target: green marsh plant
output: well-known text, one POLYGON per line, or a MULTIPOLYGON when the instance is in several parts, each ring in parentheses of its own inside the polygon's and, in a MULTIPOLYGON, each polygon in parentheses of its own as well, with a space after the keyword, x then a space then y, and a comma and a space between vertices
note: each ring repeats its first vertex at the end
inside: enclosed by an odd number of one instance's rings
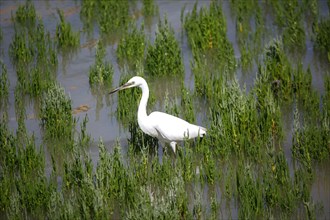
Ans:
POLYGON ((94 65, 90 67, 89 74, 89 82, 92 87, 98 85, 111 85, 114 72, 113 65, 109 62, 105 61, 106 54, 106 50, 104 45, 100 40, 97 45, 95 59, 95 63, 94 65))
MULTIPOLYGON (((0 176, 0 184, 1 188, 0 199, 1 214, 5 217, 10 218, 39 218, 37 217, 43 215, 50 197, 50 193, 52 189, 48 184, 45 172, 45 153, 42 147, 38 148, 34 136, 29 136, 26 132, 14 134, 11 132, 6 124, 1 122, 0 129, 0 138, 1 143, 0 147, 1 159, 0 165, 1 169, 0 176)), ((24 120, 18 123, 25 123, 24 120)))
POLYGON ((234 14, 236 17, 236 26, 237 40, 241 55, 240 64, 243 70, 247 70, 251 69, 253 60, 262 50, 261 43, 262 45, 262 37, 264 37, 265 28, 264 23, 265 22, 263 16, 262 3, 254 0, 250 0, 246 1, 242 0, 231 0, 230 5, 234 14))
MULTIPOLYGON (((9 46, 9 55, 16 70, 18 80, 19 88, 23 90, 25 94, 28 94, 32 96, 37 96, 47 89, 49 85, 55 78, 55 74, 58 62, 57 57, 57 53, 54 42, 52 40, 48 31, 46 31, 42 22, 39 18, 35 18, 29 25, 25 24, 31 20, 31 15, 23 15, 28 9, 24 6, 22 9, 17 11, 14 17, 14 26, 15 32, 14 37, 9 46), (19 17, 26 17, 24 19, 19 17)), ((34 6, 31 2, 27 2, 29 10, 35 11, 34 6)))
POLYGON ((143 0, 143 10, 142 8, 144 16, 153 16, 157 14, 158 12, 158 7, 155 2, 154 0, 143 0))
POLYGON ((116 52, 119 64, 123 67, 126 63, 128 67, 132 67, 133 70, 137 68, 137 66, 144 62, 146 46, 147 43, 146 38, 144 31, 144 25, 141 25, 140 29, 139 29, 135 26, 123 36, 120 40, 118 44, 117 50, 116 52))
POLYGON ((121 30, 125 30, 128 26, 131 20, 129 13, 129 1, 127 0, 118 1, 114 0, 104 1, 93 1, 83 0, 81 7, 80 16, 84 24, 85 29, 89 29, 93 28, 93 23, 97 24, 102 34, 112 34, 121 30))
POLYGON ((56 26, 56 40, 58 47, 64 49, 77 48, 80 44, 80 37, 79 32, 73 32, 72 28, 70 23, 66 22, 62 11, 60 10, 57 11, 60 19, 60 23, 56 26))
POLYGON ((110 33, 114 31, 114 30, 123 29, 127 28, 127 24, 128 25, 130 21, 129 12, 129 1, 127 0, 118 1, 114 0, 109 0, 111 1, 99 1, 98 4, 98 16, 96 16, 98 19, 98 23, 100 27, 101 32, 104 33, 110 33))
POLYGON ((330 62, 330 41, 328 36, 330 35, 330 20, 329 18, 327 19, 322 19, 319 23, 314 26, 314 36, 315 34, 314 41, 314 48, 320 51, 327 56, 328 62, 330 62))
POLYGON ((193 10, 187 14, 184 20, 184 27, 186 31, 188 36, 188 40, 193 52, 194 60, 201 60, 205 56, 211 61, 215 63, 216 70, 224 70, 228 69, 230 70, 234 70, 236 65, 236 60, 235 60, 233 47, 229 40, 226 36, 227 29, 226 25, 226 21, 222 11, 222 6, 214 1, 213 0, 208 8, 203 7, 197 12, 197 3, 195 3, 193 10))
POLYGON ((75 122, 72 115, 72 111, 71 100, 66 94, 64 90, 61 86, 55 83, 49 87, 47 91, 45 91, 42 97, 41 103, 40 116, 42 125, 45 130, 46 137, 49 137, 53 139, 72 140, 73 136, 73 129, 75 125, 75 122))
POLYGON ((9 90, 10 83, 8 79, 8 75, 6 65, 1 61, 0 60, 1 67, 0 84, 0 104, 1 110, 4 103, 8 102, 9 90))
POLYGON ((171 75, 183 76, 184 72, 184 68, 182 58, 181 50, 173 29, 168 22, 166 15, 163 22, 160 20, 158 24, 158 31, 156 34, 156 38, 154 44, 150 44, 147 49, 146 61, 145 65, 145 69, 148 75, 154 76, 171 75))
POLYGON ((291 75, 292 69, 288 59, 285 53, 281 39, 275 39, 266 46, 265 51, 265 58, 266 74, 269 74, 268 84, 271 83, 272 85, 272 89, 274 93, 277 98, 281 97, 282 100, 292 100, 292 77, 291 75))
POLYGON ((25 1, 27 2, 23 5, 19 5, 19 6, 15 14, 15 16, 12 16, 12 20, 17 23, 18 23, 23 26, 34 26, 37 20, 37 16, 35 8, 32 2, 30 1, 25 1))
POLYGON ((306 46, 305 42, 306 36, 303 25, 302 20, 303 13, 302 8, 298 0, 291 1, 284 2, 278 1, 272 1, 275 13, 275 20, 277 24, 282 30, 283 44, 291 50, 301 51, 305 50, 306 46))

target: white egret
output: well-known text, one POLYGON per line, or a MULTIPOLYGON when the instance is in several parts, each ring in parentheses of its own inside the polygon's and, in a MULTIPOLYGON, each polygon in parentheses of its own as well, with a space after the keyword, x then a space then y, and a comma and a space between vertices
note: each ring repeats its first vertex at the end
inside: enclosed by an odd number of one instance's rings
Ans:
POLYGON ((142 90, 142 97, 138 109, 138 122, 139 126, 143 132, 153 137, 157 137, 161 142, 169 143, 175 154, 177 141, 181 141, 185 139, 190 139, 198 137, 203 137, 206 133, 207 129, 203 127, 197 125, 191 124, 184 120, 174 116, 161 112, 156 111, 148 115, 146 109, 149 96, 149 89, 147 83, 144 78, 137 76, 133 76, 128 82, 117 88, 111 91, 110 94, 125 89, 135 87, 140 87, 142 90))

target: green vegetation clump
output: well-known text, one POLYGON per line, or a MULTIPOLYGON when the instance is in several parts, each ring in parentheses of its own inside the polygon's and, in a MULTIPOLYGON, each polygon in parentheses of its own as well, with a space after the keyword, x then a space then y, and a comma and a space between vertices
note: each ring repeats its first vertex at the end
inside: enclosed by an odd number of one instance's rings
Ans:
POLYGON ((9 83, 7 69, 4 63, 0 61, 1 65, 0 85, 0 105, 2 108, 2 103, 6 100, 8 100, 9 90, 9 83))
MULTIPOLYGON (((262 90, 270 88, 273 92, 274 96, 278 101, 283 102, 287 102, 291 103, 295 98, 303 103, 306 108, 314 107, 318 105, 311 103, 315 101, 316 92, 312 89, 312 78, 310 69, 303 70, 302 64, 297 64, 295 68, 291 64, 284 50, 283 45, 281 39, 274 39, 265 47, 264 58, 264 66, 259 66, 258 74, 263 77, 258 78, 262 81, 260 84, 263 88, 262 90)), ((313 109, 313 112, 318 112, 318 109, 313 109)), ((260 94, 266 94, 261 91, 260 94)))
POLYGON ((129 14, 129 1, 127 0, 118 1, 114 0, 109 0, 111 1, 99 1, 98 8, 99 10, 96 12, 99 14, 98 19, 100 30, 104 33, 109 33, 113 31, 114 30, 121 28, 126 28, 129 23, 130 19, 129 14))
POLYGON ((15 34, 13 40, 10 45, 9 48, 9 54, 14 63, 22 64, 26 64, 32 62, 34 53, 33 47, 29 45, 30 40, 28 37, 28 33, 25 29, 20 31, 15 31, 15 34))
POLYGON ((34 136, 28 137, 24 144, 21 143, 18 136, 13 135, 2 122, 0 126, 1 138, 0 150, 1 156, 0 168, 1 166, 0 183, 1 190, 0 199, 0 203, 1 211, 6 210, 6 216, 10 219, 37 218, 41 215, 45 215, 44 209, 45 210, 50 199, 52 190, 56 189, 49 185, 45 173, 45 159, 43 149, 37 150, 36 142, 34 136))
POLYGON ((232 11, 236 17, 236 29, 237 41, 240 51, 241 56, 240 61, 243 70, 251 69, 253 60, 262 50, 262 37, 264 37, 266 30, 263 17, 265 12, 262 9, 262 5, 259 1, 253 0, 231 0, 230 4, 232 11))
POLYGON ((281 39, 276 39, 269 43, 265 48, 265 59, 264 57, 265 65, 265 70, 268 78, 266 83, 272 85, 272 89, 274 93, 277 98, 281 97, 282 100, 292 100, 292 69, 288 59, 285 53, 281 39))
POLYGON ((120 40, 118 44, 117 51, 116 50, 118 61, 121 65, 122 66, 127 63, 129 65, 128 66, 136 68, 138 65, 143 63, 145 55, 146 41, 146 37, 144 31, 144 27, 143 24, 139 30, 135 27, 133 27, 131 31, 124 35, 120 40))
POLYGON ((143 0, 143 10, 142 8, 144 16, 152 16, 157 14, 158 12, 158 8, 156 4, 155 6, 155 1, 153 0, 143 0))
POLYGON ((28 14, 35 14, 34 6, 31 2, 27 2, 25 6, 19 6, 22 8, 15 13, 14 20, 15 33, 13 39, 9 46, 9 55, 13 63, 17 73, 19 87, 25 94, 29 94, 32 96, 37 96, 47 89, 50 83, 55 79, 54 74, 58 64, 56 47, 51 38, 50 33, 46 31, 44 26, 41 20, 37 19, 30 22, 32 15, 25 15, 28 14), (29 21, 29 25, 25 24, 29 21))
POLYGON ((192 49, 193 57, 191 64, 192 71, 194 75, 195 89, 195 93, 210 100, 218 93, 219 86, 223 80, 231 77, 236 67, 236 60, 234 56, 234 50, 232 45, 227 36, 226 21, 223 14, 221 5, 213 1, 212 1, 208 8, 202 7, 198 12, 196 2, 193 9, 190 13, 188 13, 184 19, 184 27, 187 33, 189 45, 192 49))
POLYGON ((314 28, 315 40, 314 48, 319 50, 327 55, 328 60, 330 63, 330 38, 329 40, 330 32, 330 19, 323 19, 325 20, 321 20, 314 28))
POLYGON ((42 125, 46 133, 46 137, 57 139, 66 138, 69 140, 73 137, 74 119, 73 121, 72 112, 71 101, 69 97, 65 93, 64 89, 60 86, 54 82, 43 95, 41 102, 40 115, 42 125))
POLYGON ((289 47, 291 49, 304 50, 306 47, 306 42, 305 44, 306 36, 302 21, 303 15, 303 11, 301 6, 298 0, 294 0, 292 1, 288 1, 284 2, 278 1, 272 1, 271 3, 273 6, 275 13, 275 18, 276 22, 282 30, 283 40, 284 45, 289 47))
POLYGON ((329 141, 329 133, 330 129, 329 124, 330 103, 328 98, 330 97, 330 81, 329 77, 325 77, 325 93, 322 98, 323 104, 322 110, 320 110, 320 105, 319 98, 315 95, 309 96, 303 104, 304 110, 306 110, 301 113, 300 114, 296 108, 295 112, 294 125, 294 130, 292 152, 294 158, 304 165, 310 170, 312 169, 312 161, 320 162, 325 160, 329 158, 330 154, 329 141), (309 114, 305 114, 306 111, 309 114))
POLYGON ((154 76, 169 75, 175 75, 182 76, 184 73, 184 68, 181 54, 181 50, 178 42, 175 37, 175 34, 173 29, 168 22, 166 16, 163 22, 159 21, 158 28, 154 45, 149 45, 147 50, 146 61, 146 70, 147 74, 154 76))
POLYGON ((181 100, 181 104, 183 111, 183 118, 191 123, 195 123, 196 120, 193 102, 194 98, 188 89, 183 85, 182 84, 181 94, 182 98, 181 100))
POLYGON ((80 43, 80 39, 79 32, 75 33, 72 30, 70 23, 65 22, 65 19, 62 11, 60 10, 57 11, 60 19, 60 23, 56 26, 56 40, 59 48, 74 48, 78 47, 80 43))
POLYGON ((131 19, 129 15, 129 0, 123 0, 119 1, 115 0, 103 1, 95 1, 83 0, 80 14, 86 28, 88 29, 92 28, 92 23, 96 21, 96 23, 103 34, 108 34, 122 29, 126 29, 129 24, 131 19))
POLYGON ((223 14, 221 5, 213 1, 212 1, 208 9, 204 7, 197 11, 197 3, 195 3, 194 7, 191 13, 187 14, 184 21, 184 27, 187 32, 189 43, 192 49, 193 54, 195 60, 202 60, 205 55, 208 58, 210 63, 214 63, 211 68, 216 67, 216 70, 224 70, 228 69, 230 70, 234 70, 236 64, 235 60, 233 47, 226 35, 227 30, 226 27, 226 22, 223 14))
POLYGON ((102 42, 100 40, 97 45, 96 54, 95 64, 94 65, 90 67, 89 74, 89 82, 91 86, 96 85, 111 85, 112 81, 112 77, 114 72, 112 64, 108 62, 104 61, 104 59, 106 55, 106 51, 104 46, 102 42))
POLYGON ((34 26, 37 20, 37 16, 35 8, 32 2, 30 1, 25 1, 27 2, 23 5, 20 5, 17 10, 16 13, 15 17, 12 19, 16 22, 23 26, 34 26))

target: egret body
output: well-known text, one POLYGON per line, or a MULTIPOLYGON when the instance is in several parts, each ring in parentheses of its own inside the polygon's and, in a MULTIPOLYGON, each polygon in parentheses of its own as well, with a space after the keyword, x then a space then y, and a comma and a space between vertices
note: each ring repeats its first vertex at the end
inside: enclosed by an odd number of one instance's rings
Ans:
POLYGON ((197 125, 191 124, 184 120, 174 116, 161 112, 156 111, 148 115, 146 109, 149 96, 149 89, 147 83, 143 78, 138 76, 134 76, 126 83, 110 92, 110 94, 125 89, 135 87, 140 87, 142 90, 142 97, 138 109, 138 122, 139 126, 143 132, 153 137, 157 137, 160 141, 164 142, 169 143, 175 154, 177 141, 181 141, 185 139, 190 139, 205 136, 207 129, 203 127, 197 125))

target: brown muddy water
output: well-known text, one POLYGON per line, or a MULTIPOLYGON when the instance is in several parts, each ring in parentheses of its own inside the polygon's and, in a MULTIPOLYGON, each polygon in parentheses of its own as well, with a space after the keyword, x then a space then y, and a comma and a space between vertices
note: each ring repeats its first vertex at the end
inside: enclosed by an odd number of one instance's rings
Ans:
MULTIPOLYGON (((80 32, 80 48, 75 54, 64 58, 59 55, 59 67, 57 73, 57 80, 65 89, 72 99, 72 105, 74 109, 79 109, 74 113, 80 123, 87 113, 89 120, 87 127, 87 131, 91 136, 95 143, 89 150, 94 164, 97 164, 98 156, 97 141, 101 138, 109 149, 116 141, 120 141, 124 151, 126 151, 128 132, 117 120, 115 116, 117 105, 117 95, 111 97, 106 93, 112 88, 106 88, 104 92, 96 94, 91 91, 88 77, 89 69, 95 62, 96 41, 101 37, 99 32, 96 28, 92 33, 87 35, 82 31, 83 25, 80 19, 80 1, 66 0, 62 1, 33 1, 38 15, 42 18, 46 30, 50 31, 51 36, 55 35, 58 18, 56 8, 61 9, 64 13, 66 21, 70 22, 74 30, 80 32)), ((14 94, 17 78, 16 73, 8 55, 8 49, 14 35, 14 30, 10 15, 14 14, 19 5, 26 1, 1 1, 0 3, 0 23, 3 33, 3 40, 1 44, 1 58, 7 67, 10 84, 9 93, 9 126, 13 131, 17 130, 17 125, 14 102, 14 94)), ((184 13, 191 11, 196 1, 182 1, 160 0, 156 2, 159 8, 159 15, 161 19, 166 13, 169 22, 174 29, 182 50, 185 73, 185 85, 193 91, 194 85, 194 79, 190 65, 192 54, 188 44, 187 35, 182 31, 183 27, 180 19, 182 7, 186 7, 184 13)), ((315 179, 312 190, 312 195, 314 202, 323 204, 325 218, 330 220, 330 162, 317 165, 315 179)), ((306 41, 306 51, 302 58, 304 68, 310 66, 312 74, 312 85, 320 94, 324 94, 324 76, 329 73, 329 64, 320 61, 314 53, 312 42, 307 34, 306 41)), ((158 102, 153 110, 163 110, 163 103, 164 91, 168 91, 170 98, 174 98, 180 91, 178 82, 174 79, 165 80, 159 79, 148 83, 158 102)), ((235 16, 231 13, 229 1, 222 1, 224 14, 227 22, 227 35, 234 48, 235 56, 238 60, 241 56, 236 37, 235 16)), ((289 163, 292 157, 290 147, 293 128, 293 106, 283 110, 283 121, 285 132, 285 153, 289 163)), ((41 143, 40 121, 36 116, 34 101, 28 101, 26 107, 27 115, 26 126, 30 134, 34 133, 38 142, 41 143)), ((118 40, 106 47, 106 59, 114 65, 113 87, 118 86, 121 73, 118 66, 115 54, 118 40)), ((245 86, 248 91, 253 85, 257 70, 255 63, 248 72, 238 68, 236 76, 241 86, 245 86)), ((146 29, 148 38, 153 42, 157 28, 158 19, 154 18, 146 29)), ((197 116, 197 123, 207 126, 207 110, 197 103, 196 109, 202 111, 197 116)), ((278 35, 277 31, 272 21, 266 21, 270 31, 263 41, 267 42, 278 35)), ((320 0, 318 9, 321 17, 330 16, 326 1, 320 0)), ((210 1, 203 0, 198 2, 198 7, 210 5, 210 1)), ((237 212, 230 210, 232 218, 237 218, 237 212)), ((137 22, 141 23, 143 18, 138 16, 137 22)), ((142 4, 138 1, 137 8, 142 4)), ((51 162, 47 161, 49 167, 51 162)), ((292 57, 293 62, 296 57, 292 57)))

